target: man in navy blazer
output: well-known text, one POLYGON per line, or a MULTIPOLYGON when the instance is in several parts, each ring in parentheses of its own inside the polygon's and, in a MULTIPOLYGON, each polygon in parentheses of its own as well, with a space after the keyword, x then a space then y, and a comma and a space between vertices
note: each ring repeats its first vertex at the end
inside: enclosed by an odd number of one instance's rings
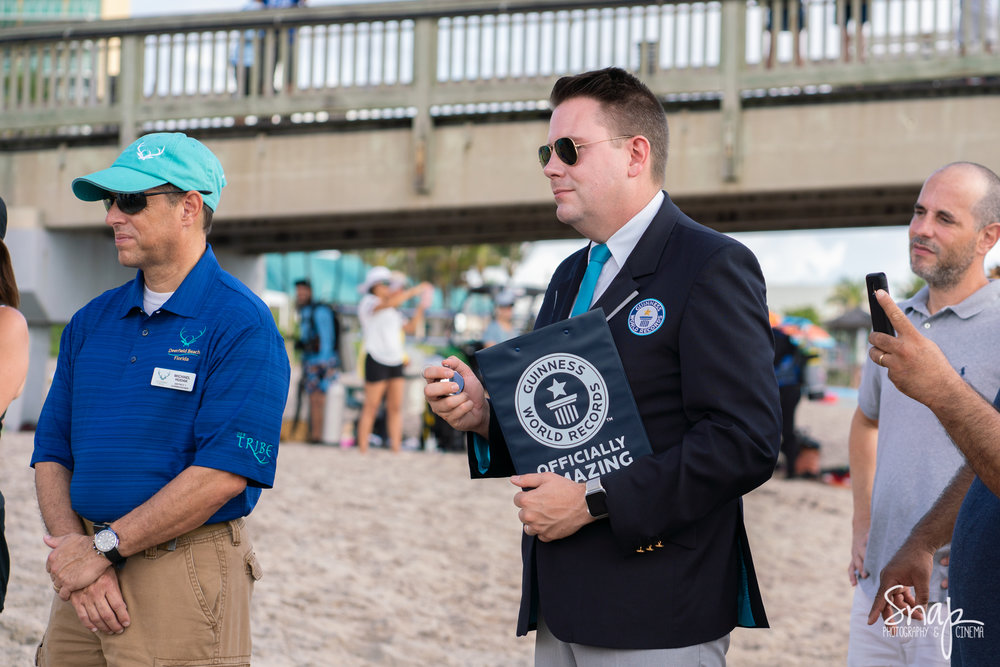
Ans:
MULTIPOLYGON (((537 328, 569 317, 594 248, 606 245, 611 255, 601 270, 590 306, 604 310, 653 451, 619 470, 581 484, 552 472, 515 475, 510 480, 521 489, 513 498, 524 526, 522 598, 517 635, 537 629, 535 664, 573 665, 579 663, 723 665, 732 627, 767 627, 742 517, 741 496, 768 480, 774 469, 780 442, 780 411, 763 277, 754 255, 741 244, 686 217, 660 188, 665 178, 668 134, 664 108, 646 86, 624 70, 611 68, 560 79, 553 88, 549 143, 538 150, 557 205, 557 217, 592 241, 557 267, 535 324, 537 328)), ((475 478, 515 474, 496 416, 479 381, 466 365, 453 357, 425 370, 425 395, 432 409, 457 429, 470 432, 470 468, 475 478), (464 377, 464 390, 446 380, 455 369, 464 377)))

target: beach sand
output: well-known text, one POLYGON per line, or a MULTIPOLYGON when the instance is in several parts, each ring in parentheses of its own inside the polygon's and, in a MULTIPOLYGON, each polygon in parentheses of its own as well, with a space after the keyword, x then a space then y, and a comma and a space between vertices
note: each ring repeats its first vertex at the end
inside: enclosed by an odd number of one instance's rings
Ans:
MULTIPOLYGON (((469 480, 465 455, 409 451, 396 455, 377 449, 362 457, 355 449, 282 443, 275 487, 265 492, 248 522, 265 574, 254 591, 254 666, 267 667, 370 665, 531 665, 534 638, 514 636, 520 585, 519 525, 511 499, 515 489, 507 480, 469 480)), ((850 541, 851 494, 848 488, 776 477, 745 498, 746 523, 771 629, 735 629, 727 660, 733 666, 836 665, 845 661, 852 590, 845 575, 850 541)), ((0 615, 0 665, 30 665, 46 624, 52 592, 43 564, 46 554, 30 468, 31 434, 5 433, 0 444, 0 487, 7 499, 6 533, 14 564, 5 610, 0 615)), ((846 398, 834 403, 801 403, 798 424, 822 445, 823 467, 846 466, 848 425, 855 403, 846 398)))

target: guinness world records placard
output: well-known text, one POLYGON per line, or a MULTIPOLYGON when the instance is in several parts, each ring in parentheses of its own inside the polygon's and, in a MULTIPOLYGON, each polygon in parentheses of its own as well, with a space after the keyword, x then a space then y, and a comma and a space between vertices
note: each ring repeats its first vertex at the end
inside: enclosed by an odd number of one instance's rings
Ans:
POLYGON ((515 468, 518 473, 553 472, 580 482, 607 474, 628 466, 637 458, 650 453, 651 448, 602 309, 594 309, 578 316, 564 320, 477 352, 476 357, 515 468))

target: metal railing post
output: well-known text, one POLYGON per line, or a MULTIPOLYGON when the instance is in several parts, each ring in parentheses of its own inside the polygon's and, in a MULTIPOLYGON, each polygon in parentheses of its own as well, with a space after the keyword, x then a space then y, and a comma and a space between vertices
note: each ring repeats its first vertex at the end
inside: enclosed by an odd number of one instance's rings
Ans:
POLYGON ((432 189, 432 163, 433 121, 430 110, 433 88, 436 78, 437 48, 437 21, 431 18, 421 18, 415 22, 413 51, 414 61, 413 81, 416 112, 412 124, 412 130, 414 154, 414 189, 419 194, 429 194, 432 189))
POLYGON ((137 107, 141 97, 140 78, 143 66, 140 44, 141 35, 123 35, 121 39, 121 65, 117 89, 119 112, 119 145, 124 148, 133 142, 137 137, 138 116, 137 107))
POLYGON ((743 69, 746 47, 746 4, 741 2, 723 2, 721 9, 720 71, 722 78, 722 179, 727 182, 737 182, 740 177, 741 147, 742 141, 742 119, 740 77, 743 69))

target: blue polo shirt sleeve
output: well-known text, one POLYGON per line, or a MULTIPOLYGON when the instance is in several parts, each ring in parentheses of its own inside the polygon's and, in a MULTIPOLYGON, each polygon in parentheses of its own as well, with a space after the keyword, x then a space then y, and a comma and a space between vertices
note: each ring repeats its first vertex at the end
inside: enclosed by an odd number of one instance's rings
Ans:
POLYGON ((193 465, 228 471, 245 477, 250 487, 271 488, 274 480, 283 409, 287 398, 290 368, 283 340, 274 327, 249 326, 223 338, 220 342, 224 353, 215 355, 204 381, 201 401, 194 426, 196 447, 193 465))
POLYGON ((72 401, 71 396, 72 372, 67 353, 74 345, 74 336, 76 317, 63 330, 60 341, 60 352, 58 356, 56 369, 35 433, 33 454, 30 463, 33 468, 37 462, 56 462, 71 471, 75 468, 71 446, 72 401))

